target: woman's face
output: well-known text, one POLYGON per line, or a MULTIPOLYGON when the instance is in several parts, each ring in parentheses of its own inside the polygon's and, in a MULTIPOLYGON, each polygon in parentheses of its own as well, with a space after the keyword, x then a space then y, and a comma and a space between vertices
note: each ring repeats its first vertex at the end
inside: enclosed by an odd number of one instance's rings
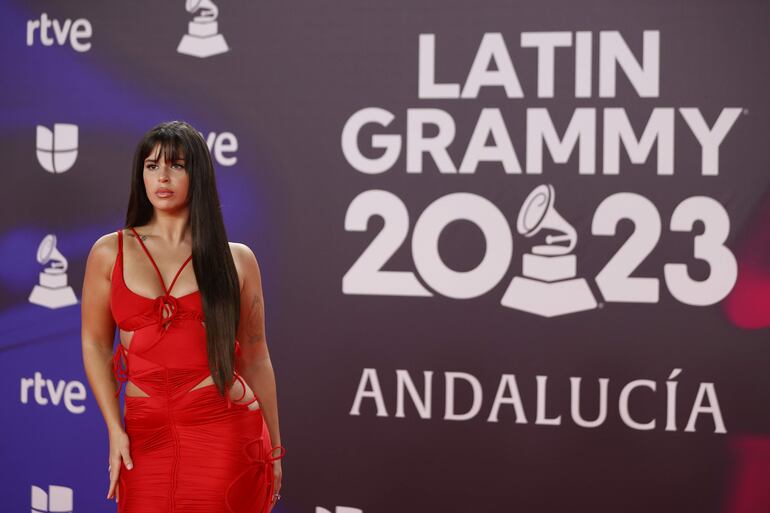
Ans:
POLYGON ((184 155, 180 153, 177 160, 172 162, 160 156, 161 145, 157 144, 144 160, 143 173, 144 183, 148 198, 155 209, 170 211, 186 208, 189 185, 189 176, 185 167, 184 155))

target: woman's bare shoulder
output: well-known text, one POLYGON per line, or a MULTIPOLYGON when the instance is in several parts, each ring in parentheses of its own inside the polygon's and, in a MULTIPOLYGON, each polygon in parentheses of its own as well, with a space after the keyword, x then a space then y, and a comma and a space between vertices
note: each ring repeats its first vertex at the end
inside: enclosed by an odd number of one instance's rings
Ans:
POLYGON ((118 250, 118 236, 116 230, 99 237, 93 244, 88 257, 88 262, 104 270, 110 270, 117 256, 118 250))
POLYGON ((239 277, 239 281, 243 284, 244 280, 251 278, 255 278, 259 279, 259 275, 260 271, 256 256, 250 247, 246 244, 235 242, 229 242, 230 247, 233 258, 239 277))
POLYGON ((249 246, 243 243, 235 242, 229 242, 229 244, 233 257, 240 259, 252 257, 256 258, 253 252, 249 246))

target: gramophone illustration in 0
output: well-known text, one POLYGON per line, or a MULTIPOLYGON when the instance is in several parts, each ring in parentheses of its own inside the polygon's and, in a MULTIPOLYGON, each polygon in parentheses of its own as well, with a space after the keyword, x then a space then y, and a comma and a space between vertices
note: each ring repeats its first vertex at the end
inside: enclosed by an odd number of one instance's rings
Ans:
POLYGON ((561 233, 545 235, 545 244, 532 246, 530 253, 523 254, 522 269, 523 277, 515 276, 501 300, 502 305, 546 317, 551 317, 596 308, 597 303, 585 279, 576 278, 577 270, 576 256, 571 253, 577 242, 576 230, 554 208, 555 191, 552 185, 546 184, 534 189, 524 202, 517 219, 517 231, 526 237, 533 237, 545 228, 561 233))
POLYGON ((218 24, 216 20, 218 16, 218 7, 210 0, 186 0, 185 7, 188 13, 200 12, 188 25, 188 33, 183 36, 177 48, 177 52, 184 54, 203 58, 227 52, 229 48, 223 36, 218 33, 218 24))
POLYGON ((28 299, 32 303, 54 309, 79 303, 72 288, 68 284, 66 272, 67 268, 67 259, 56 249, 56 236, 50 233, 41 242, 37 251, 37 262, 44 265, 50 262, 50 266, 45 268, 39 275, 39 284, 34 287, 28 299))

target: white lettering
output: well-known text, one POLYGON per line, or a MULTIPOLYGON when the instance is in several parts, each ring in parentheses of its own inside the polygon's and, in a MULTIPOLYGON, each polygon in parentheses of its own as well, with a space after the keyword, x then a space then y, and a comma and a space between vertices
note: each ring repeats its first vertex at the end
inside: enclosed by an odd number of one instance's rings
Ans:
POLYGON ((546 407, 547 402, 546 397, 546 385, 548 376, 536 376, 537 388, 537 403, 536 424, 543 425, 561 425, 561 415, 551 418, 547 418, 546 407))
POLYGON ((352 407, 349 413, 351 415, 360 415, 360 407, 361 403, 364 398, 370 398, 374 399, 376 405, 378 417, 387 417, 388 415, 385 405, 382 392, 378 378, 376 369, 366 368, 363 371, 352 407), (371 390, 366 390, 367 383, 371 385, 371 390))
POLYGON ((666 383, 667 395, 667 402, 666 431, 676 431, 676 392, 678 383, 672 380, 678 377, 682 370, 678 368, 672 371, 666 383))
POLYGON ((680 108, 679 111, 700 144, 702 149, 701 174, 705 176, 715 176, 719 174, 719 147, 742 111, 740 108, 724 108, 711 129, 707 125, 700 110, 696 108, 680 108))
POLYGON ((614 98, 616 94, 616 64, 622 68, 631 84, 640 97, 659 97, 659 56, 660 52, 659 31, 647 30, 643 32, 642 65, 640 65, 631 52, 621 34, 617 31, 600 31, 599 64, 599 73, 600 77, 599 90, 599 96, 605 98, 614 98))
POLYGON ((397 400, 396 417, 405 417, 404 410, 404 388, 408 391, 410 397, 421 418, 427 419, 431 418, 432 380, 433 371, 423 371, 424 383, 424 395, 421 397, 407 370, 400 369, 396 371, 397 383, 397 400))
POLYGON ((596 116, 595 109, 589 108, 580 108, 576 109, 561 141, 556 132, 547 109, 537 108, 527 109, 527 158, 526 170, 527 174, 542 174, 542 166, 543 142, 545 142, 555 163, 566 163, 579 139, 579 175, 595 174, 595 148, 596 116))
POLYGON ((401 149, 401 137, 397 135, 390 135, 376 134, 371 137, 371 147, 376 148, 382 148, 386 150, 379 158, 368 158, 361 153, 358 141, 359 133, 364 126, 370 123, 376 123, 386 128, 394 119, 394 115, 385 109, 371 107, 362 109, 352 115, 346 123, 342 131, 341 142, 343 154, 350 165, 358 171, 369 174, 377 174, 388 170, 394 165, 399 156, 401 149))
POLYGON ((493 161, 502 163, 504 169, 507 174, 521 174, 521 168, 499 109, 493 108, 484 108, 480 115, 459 170, 461 174, 474 173, 480 161, 493 161), (486 146, 486 141, 491 134, 494 142, 492 146, 486 146))
POLYGON ((85 412, 85 406, 82 404, 75 404, 75 401, 84 401, 86 398, 86 388, 80 381, 74 380, 72 381, 44 379, 40 372, 35 372, 33 378, 26 378, 22 377, 20 381, 20 400, 22 404, 28 404, 30 398, 29 390, 33 389, 34 400, 36 404, 43 406, 50 404, 57 406, 63 402, 65 407, 70 413, 79 414, 85 412))
POLYGON ((651 380, 636 380, 625 385, 621 391, 619 399, 619 409, 620 417, 626 425, 634 429, 641 430, 651 430, 655 428, 656 420, 654 419, 646 423, 642 423, 638 422, 631 417, 629 410, 629 398, 632 391, 637 388, 641 387, 645 387, 655 391, 656 389, 656 383, 651 380))
POLYGON ((407 173, 422 173, 423 153, 429 153, 441 173, 456 173, 456 169, 446 149, 455 137, 455 124, 453 118, 445 111, 438 109, 408 109, 407 114, 407 173), (437 134, 433 137, 428 138, 423 135, 423 126, 427 124, 432 124, 438 128, 437 134))
POLYGON ((485 33, 483 37, 461 94, 461 98, 477 98, 481 87, 486 86, 503 86, 508 98, 522 98, 524 95, 503 38, 501 33, 485 33), (489 70, 490 65, 494 62, 496 70, 489 70))
POLYGON ((538 54, 538 97, 543 98, 552 98, 554 94, 555 56, 555 48, 560 47, 570 47, 572 44, 572 34, 569 32, 523 32, 521 35, 521 47, 526 48, 537 48, 538 54))
POLYGON ((479 380, 470 374, 462 372, 445 372, 445 387, 446 391, 444 420, 453 420, 457 421, 468 420, 474 417, 479 411, 481 407, 482 397, 482 388, 479 380), (470 409, 464 413, 457 413, 455 410, 455 401, 454 397, 455 383, 456 379, 461 379, 470 384, 473 394, 473 400, 470 409))
POLYGON ((674 108, 654 108, 641 137, 637 140, 624 109, 616 108, 606 108, 604 112, 604 137, 603 174, 608 175, 619 175, 620 152, 621 139, 632 163, 637 164, 644 163, 648 158, 653 142, 657 141, 657 175, 672 175, 674 171, 674 108))
POLYGON ((86 397, 86 390, 83 384, 78 381, 71 381, 67 383, 64 393, 64 400, 65 408, 72 413, 77 414, 83 413, 85 410, 85 406, 81 404, 79 405, 74 404, 73 401, 83 401, 86 397))
POLYGON ((423 99, 459 98, 460 85, 456 83, 439 84, 435 83, 435 34, 419 34, 418 77, 418 97, 423 99))
POLYGON ((44 46, 51 46, 55 43, 61 47, 68 43, 76 51, 81 53, 90 50, 92 44, 88 39, 92 38, 93 31, 91 23, 86 19, 77 19, 75 20, 67 19, 62 22, 56 19, 50 19, 45 12, 40 15, 40 20, 31 20, 27 21, 27 27, 26 42, 27 46, 33 46, 35 41, 35 32, 39 32, 40 43, 44 46), (49 32, 50 27, 53 29, 53 38, 49 32))
POLYGON ((489 416, 487 419, 488 422, 498 422, 498 415, 501 404, 509 404, 513 406, 515 415, 515 422, 519 424, 526 424, 527 422, 525 415, 521 398, 515 376, 512 374, 504 374, 501 379, 498 388, 489 416), (509 391, 509 395, 505 396, 506 390, 509 391))
POLYGON ((607 395, 609 379, 603 378, 599 378, 599 412, 596 419, 592 421, 586 420, 582 416, 580 408, 580 389, 581 377, 570 377, 571 391, 571 415, 574 422, 579 426, 589 428, 593 428, 602 425, 606 419, 607 415, 607 395))
POLYGON ((718 401, 715 389, 713 383, 701 383, 696 396, 685 430, 687 432, 695 432, 695 425, 698 415, 702 413, 711 413, 715 427, 714 433, 726 433, 725 427, 718 401), (708 406, 703 406, 703 400, 708 397, 708 406))

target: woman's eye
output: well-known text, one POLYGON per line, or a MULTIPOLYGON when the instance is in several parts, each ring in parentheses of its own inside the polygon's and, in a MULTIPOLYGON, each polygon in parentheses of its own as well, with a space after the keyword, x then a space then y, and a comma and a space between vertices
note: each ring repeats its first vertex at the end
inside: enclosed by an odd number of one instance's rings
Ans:
POLYGON ((146 169, 153 170, 157 167, 155 164, 147 164, 146 167, 146 169))

